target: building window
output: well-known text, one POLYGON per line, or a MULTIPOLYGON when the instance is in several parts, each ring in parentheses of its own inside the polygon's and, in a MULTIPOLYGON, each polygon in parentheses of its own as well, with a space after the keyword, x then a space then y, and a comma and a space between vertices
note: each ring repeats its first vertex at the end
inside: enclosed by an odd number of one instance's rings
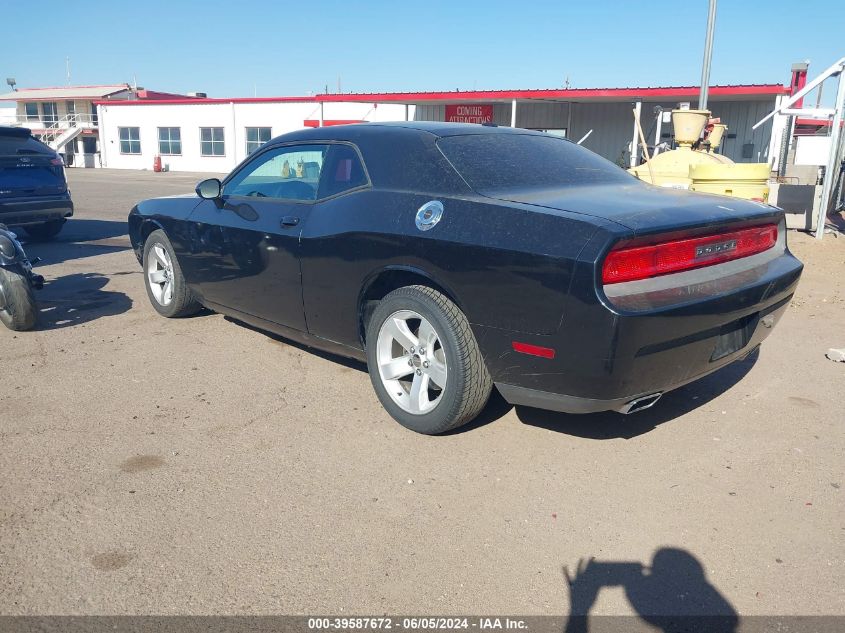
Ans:
POLYGON ((201 156, 225 156, 224 128, 220 127, 200 127, 201 135, 201 156))
POLYGON ((53 125, 58 122, 58 117, 57 104, 54 102, 42 102, 42 120, 48 127, 53 125))
POLYGON ((246 127, 246 155, 250 154, 259 148, 271 138, 271 127, 246 127))
POLYGON ((139 127, 119 127, 120 151, 123 154, 141 154, 140 136, 139 127))
POLYGON ((159 155, 182 155, 180 127, 158 127, 159 155))
POLYGON ((27 121, 39 121, 38 107, 37 103, 33 102, 24 103, 25 107, 25 113, 27 121))

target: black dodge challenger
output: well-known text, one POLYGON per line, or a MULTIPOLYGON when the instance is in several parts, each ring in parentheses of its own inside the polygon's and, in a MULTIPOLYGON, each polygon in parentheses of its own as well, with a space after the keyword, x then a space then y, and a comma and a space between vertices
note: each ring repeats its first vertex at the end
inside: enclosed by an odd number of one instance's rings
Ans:
POLYGON ((471 420, 483 409, 494 385, 509 403, 573 413, 613 410, 628 413, 652 406, 662 394, 748 355, 766 337, 787 308, 803 268, 787 249, 783 212, 773 206, 736 199, 660 188, 642 183, 613 164, 567 140, 525 130, 472 124, 413 123, 363 124, 303 130, 273 139, 239 165, 222 183, 214 178, 199 183, 195 195, 141 201, 129 214, 130 235, 153 307, 167 318, 189 315, 203 306, 308 345, 367 362, 374 389, 387 411, 404 426, 422 433, 441 433, 471 420))

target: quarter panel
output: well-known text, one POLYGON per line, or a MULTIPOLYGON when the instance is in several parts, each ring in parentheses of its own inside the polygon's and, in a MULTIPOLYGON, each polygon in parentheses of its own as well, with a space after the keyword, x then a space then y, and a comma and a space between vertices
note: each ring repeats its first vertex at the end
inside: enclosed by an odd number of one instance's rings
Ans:
POLYGON ((444 218, 432 229, 423 233, 414 226, 417 208, 435 197, 416 193, 370 190, 344 196, 318 204, 303 230, 302 265, 304 303, 309 333, 348 345, 360 345, 358 323, 358 302, 362 286, 381 271, 394 267, 421 270, 454 296, 472 324, 524 332, 547 333, 557 331, 563 312, 575 257, 595 230, 592 224, 560 212, 535 211, 482 198, 438 198, 444 203, 444 218))

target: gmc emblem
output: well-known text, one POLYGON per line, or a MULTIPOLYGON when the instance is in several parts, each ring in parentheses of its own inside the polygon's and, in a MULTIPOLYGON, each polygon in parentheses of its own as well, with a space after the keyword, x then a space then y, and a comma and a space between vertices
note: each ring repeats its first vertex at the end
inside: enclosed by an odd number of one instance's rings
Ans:
POLYGON ((730 251, 736 250, 737 245, 735 240, 728 240, 728 241, 698 246, 695 252, 695 257, 696 259, 724 253, 730 251))

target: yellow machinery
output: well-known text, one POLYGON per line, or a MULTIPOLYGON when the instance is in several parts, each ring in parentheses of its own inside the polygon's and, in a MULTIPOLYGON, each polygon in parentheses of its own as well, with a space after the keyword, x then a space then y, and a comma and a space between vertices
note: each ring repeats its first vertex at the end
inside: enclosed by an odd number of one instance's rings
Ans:
POLYGON ((693 149, 693 145, 699 140, 710 118, 710 112, 705 110, 672 110, 672 121, 678 148, 658 154, 646 163, 630 169, 639 179, 656 185, 725 195, 761 201, 767 201, 769 188, 767 182, 770 172, 768 163, 738 164, 721 154, 711 153, 720 145, 727 126, 715 123, 705 140, 709 140, 709 149, 693 149))

